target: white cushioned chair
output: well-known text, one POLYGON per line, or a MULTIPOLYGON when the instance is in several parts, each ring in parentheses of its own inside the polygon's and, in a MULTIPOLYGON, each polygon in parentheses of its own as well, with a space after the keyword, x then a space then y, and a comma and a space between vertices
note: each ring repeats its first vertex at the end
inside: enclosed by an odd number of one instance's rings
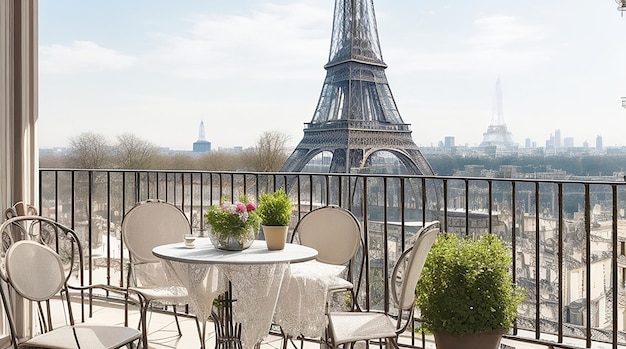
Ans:
MULTIPOLYGON (((179 337, 182 334, 177 313, 177 306, 189 304, 187 289, 181 286, 170 285, 166 277, 165 271, 162 267, 160 259, 152 254, 152 249, 157 246, 170 243, 183 242, 186 235, 190 235, 192 231, 189 221, 183 212, 177 207, 170 203, 158 200, 148 200, 137 204, 127 212, 122 221, 121 232, 123 241, 130 254, 130 259, 127 283, 128 290, 140 295, 141 315, 141 325, 143 341, 147 343, 148 323, 148 311, 153 304, 158 304, 164 306, 171 306, 176 323, 179 337)), ((199 324, 196 318, 199 335, 201 339, 201 332, 199 324)), ((126 302, 126 314, 128 314, 128 302, 126 302)))
POLYGON ((321 263, 321 268, 327 269, 333 266, 337 274, 343 273, 346 268, 345 278, 336 278, 334 284, 328 286, 329 294, 348 290, 351 294, 352 309, 358 309, 357 299, 360 277, 354 277, 355 272, 362 273, 362 258, 360 259, 361 263, 355 262, 355 258, 362 246, 362 229, 360 223, 353 213, 346 209, 335 205, 329 205, 312 210, 303 216, 295 227, 292 237, 292 242, 296 241, 303 245, 314 248, 319 252, 315 261, 295 264, 291 267, 298 268, 316 268, 316 263, 321 263), (355 293, 354 281, 357 281, 357 289, 355 293))
POLYGON ((392 299, 398 309, 398 314, 396 319, 387 314, 373 311, 365 312, 354 311, 350 312, 332 312, 328 315, 330 343, 333 348, 337 348, 339 345, 377 339, 383 340, 391 347, 398 348, 397 338, 399 334, 405 331, 413 316, 415 297, 415 289, 428 253, 440 230, 439 222, 435 221, 424 226, 418 233, 414 244, 403 252, 396 262, 390 278, 392 299))
MULTIPOLYGON (((114 348, 139 346, 142 334, 139 330, 125 326, 103 325, 85 322, 85 309, 84 299, 80 297, 98 288, 111 292, 126 294, 124 289, 107 285, 85 285, 83 278, 83 252, 79 239, 73 230, 59 223, 47 218, 36 216, 18 216, 5 221, 0 227, 3 237, 8 239, 8 249, 4 251, 3 260, 4 268, 0 276, 7 285, 0 288, 4 309, 9 321, 9 330, 13 348, 62 348, 66 349, 89 348, 114 348), (38 316, 38 334, 24 337, 18 336, 16 321, 20 302, 24 299, 35 303, 38 316), (29 227, 22 240, 14 242, 6 232, 10 231, 16 226, 29 227), (51 309, 51 300, 59 295, 66 311, 62 316, 53 316, 58 312, 51 309), (81 310, 82 320, 78 321, 74 319, 74 310, 77 306, 81 310), (70 301, 70 294, 77 296, 80 304, 70 301)), ((25 315, 21 314, 18 318, 23 319, 25 315)))

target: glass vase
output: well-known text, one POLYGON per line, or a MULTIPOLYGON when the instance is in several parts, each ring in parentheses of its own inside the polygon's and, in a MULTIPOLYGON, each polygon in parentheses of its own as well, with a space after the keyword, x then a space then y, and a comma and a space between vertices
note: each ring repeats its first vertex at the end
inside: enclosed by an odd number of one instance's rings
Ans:
POLYGON ((248 230, 238 232, 224 233, 217 233, 212 228, 209 234, 211 243, 218 249, 233 251, 239 251, 244 250, 250 247, 255 239, 256 238, 257 230, 253 228, 249 228, 248 230))

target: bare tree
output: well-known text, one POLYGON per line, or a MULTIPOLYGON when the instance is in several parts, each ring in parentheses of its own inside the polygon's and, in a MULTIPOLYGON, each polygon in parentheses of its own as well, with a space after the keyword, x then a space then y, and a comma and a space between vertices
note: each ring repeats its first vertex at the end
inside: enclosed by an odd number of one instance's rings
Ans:
POLYGON ((68 165, 75 168, 98 169, 108 167, 110 156, 110 146, 103 135, 90 132, 84 132, 77 136, 69 139, 70 152, 68 156, 68 165))
POLYGON ((241 159, 241 153, 230 152, 226 151, 210 151, 212 152, 201 154, 161 154, 153 163, 152 169, 173 170, 191 170, 214 171, 233 171, 241 168, 240 164, 244 162, 241 159))
POLYGON ((54 152, 41 152, 40 150, 39 165, 40 168, 63 168, 67 166, 67 159, 65 154, 58 154, 54 152))
POLYGON ((193 156, 186 154, 172 154, 160 153, 156 158, 153 164, 152 169, 159 170, 194 170, 198 168, 194 167, 193 156))
POLYGON ((285 161, 288 157, 287 148, 287 143, 289 140, 289 136, 283 132, 277 131, 265 131, 257 140, 255 148, 246 151, 243 155, 245 159, 246 167, 248 170, 255 171, 268 172, 279 171, 285 161))
POLYGON ((143 140, 132 134, 127 134, 117 135, 117 140, 118 142, 114 149, 115 157, 118 168, 127 169, 145 169, 152 168, 159 152, 159 150, 157 146, 147 141, 143 140))
POLYGON ((172 154, 161 153, 157 146, 132 134, 124 134, 117 136, 117 142, 114 147, 107 144, 104 136, 90 132, 83 133, 76 137, 70 139, 70 152, 65 164, 62 157, 57 159, 51 155, 40 158, 41 164, 47 167, 102 168, 111 167, 125 169, 151 169, 227 171, 244 170, 264 172, 279 171, 289 154, 286 147, 289 138, 287 134, 277 131, 266 131, 257 139, 255 147, 247 149, 241 152, 227 150, 213 151, 203 154, 184 154, 180 153, 172 154))
POLYGON ((203 169, 214 171, 232 171, 236 170, 241 169, 241 163, 244 163, 241 159, 241 153, 226 151, 218 151, 214 152, 211 152, 204 155, 201 158, 203 169))

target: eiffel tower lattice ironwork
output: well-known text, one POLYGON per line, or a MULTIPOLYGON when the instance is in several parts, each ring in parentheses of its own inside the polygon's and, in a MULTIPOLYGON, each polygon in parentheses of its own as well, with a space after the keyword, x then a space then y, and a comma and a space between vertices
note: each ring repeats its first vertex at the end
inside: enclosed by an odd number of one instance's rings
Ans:
POLYGON ((407 174, 433 174, 432 168, 412 139, 410 125, 403 122, 390 89, 384 70, 388 67, 383 60, 378 35, 374 11, 373 0, 335 0, 333 29, 328 63, 324 67, 327 72, 315 113, 310 123, 305 124, 303 138, 281 168, 285 172, 301 172, 312 158, 325 152, 332 152, 329 173, 346 173, 368 169, 373 155, 380 151, 385 151, 396 156, 406 169, 407 174))

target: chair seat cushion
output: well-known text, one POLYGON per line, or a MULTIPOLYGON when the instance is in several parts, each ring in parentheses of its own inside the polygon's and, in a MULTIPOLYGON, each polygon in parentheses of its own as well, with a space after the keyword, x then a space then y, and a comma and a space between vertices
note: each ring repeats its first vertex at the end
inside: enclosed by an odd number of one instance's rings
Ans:
POLYGON ((328 288, 329 292, 333 292, 353 289, 353 284, 350 282, 342 278, 334 278, 330 284, 329 283, 328 288))
POLYGON ((315 260, 305 261, 307 262, 293 263, 290 267, 290 272, 294 275, 310 275, 326 279, 328 290, 331 292, 342 290, 348 290, 353 288, 353 284, 342 277, 347 268, 345 265, 338 265, 320 262, 315 260))
POLYGON ((129 290, 140 294, 144 297, 149 301, 156 301, 161 303, 165 303, 175 305, 183 305, 188 303, 188 293, 186 288, 177 286, 172 286, 170 287, 129 287, 129 290))
POLYGON ((365 340, 381 338, 395 338, 396 334, 396 327, 393 319, 383 313, 365 312, 331 312, 328 317, 329 319, 329 325, 334 344, 337 345, 345 343, 349 343, 360 340, 365 340))
POLYGON ((27 341, 20 343, 20 347, 60 348, 68 349, 75 348, 77 349, 82 348, 98 349, 111 348, 118 348, 132 341, 140 338, 141 332, 136 329, 127 327, 90 324, 79 324, 75 326, 65 326, 57 328, 50 332, 45 333, 32 338, 27 341))
POLYGON ((303 273, 320 275, 324 275, 341 276, 347 268, 345 265, 340 265, 332 264, 321 262, 314 260, 304 262, 294 263, 290 265, 291 272, 294 274, 303 273))

